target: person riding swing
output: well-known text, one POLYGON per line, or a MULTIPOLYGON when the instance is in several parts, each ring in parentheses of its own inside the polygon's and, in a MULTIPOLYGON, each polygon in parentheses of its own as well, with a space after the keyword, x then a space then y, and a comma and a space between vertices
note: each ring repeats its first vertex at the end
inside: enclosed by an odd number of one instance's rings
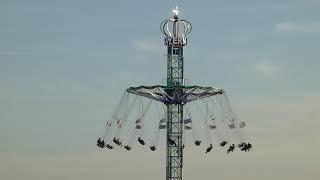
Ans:
POLYGON ((207 148, 206 153, 208 153, 212 150, 213 146, 211 143, 210 146, 207 148))

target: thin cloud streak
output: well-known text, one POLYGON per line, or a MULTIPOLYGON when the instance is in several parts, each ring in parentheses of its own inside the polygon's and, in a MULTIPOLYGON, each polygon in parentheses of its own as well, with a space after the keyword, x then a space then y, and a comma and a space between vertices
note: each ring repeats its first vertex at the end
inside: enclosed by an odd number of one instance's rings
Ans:
POLYGON ((278 32, 296 32, 311 33, 315 33, 320 32, 320 22, 314 22, 304 23, 292 22, 288 21, 286 22, 282 22, 275 25, 275 30, 278 32))
POLYGON ((255 68, 255 70, 258 74, 263 76, 265 77, 272 78, 276 78, 278 76, 281 69, 280 67, 276 65, 269 62, 261 62, 257 64, 256 64, 254 68, 255 68))
POLYGON ((134 48, 137 50, 147 52, 154 53, 158 53, 163 52, 163 47, 157 40, 157 42, 149 40, 135 40, 133 43, 134 48))
POLYGON ((28 53, 21 51, 0 51, 0 55, 21 55, 28 54, 28 53))

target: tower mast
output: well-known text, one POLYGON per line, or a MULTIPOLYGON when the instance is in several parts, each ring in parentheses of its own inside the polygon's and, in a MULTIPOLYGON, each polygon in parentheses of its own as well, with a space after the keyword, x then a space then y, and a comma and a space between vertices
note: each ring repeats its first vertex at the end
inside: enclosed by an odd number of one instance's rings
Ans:
POLYGON ((165 90, 168 95, 176 99, 167 103, 166 102, 167 112, 167 146, 166 169, 166 180, 182 180, 183 154, 183 108, 184 102, 177 100, 183 95, 184 79, 184 68, 183 47, 187 44, 187 40, 186 36, 191 32, 191 25, 188 21, 179 19, 179 11, 177 5, 173 12, 173 19, 166 20, 162 22, 161 27, 162 32, 165 34, 165 44, 167 47, 167 86, 165 90), (169 29, 171 26, 172 30, 169 29))

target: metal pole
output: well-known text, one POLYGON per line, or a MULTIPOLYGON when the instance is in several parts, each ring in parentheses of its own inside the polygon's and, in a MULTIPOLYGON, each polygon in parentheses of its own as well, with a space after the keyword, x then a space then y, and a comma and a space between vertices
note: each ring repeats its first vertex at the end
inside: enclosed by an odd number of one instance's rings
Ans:
MULTIPOLYGON (((182 139, 183 129, 183 103, 173 101, 167 105, 167 162, 166 173, 167 177, 166 180, 182 180, 183 149, 183 143, 182 139)), ((183 47, 177 46, 173 43, 172 46, 167 46, 167 93, 172 97, 176 97, 180 96, 181 92, 181 86, 183 86, 183 47)), ((179 20, 177 15, 175 15, 173 25, 173 38, 178 38, 179 34, 179 20)))
POLYGON ((189 21, 179 19, 179 14, 178 7, 172 11, 174 14, 173 19, 164 20, 161 24, 161 31, 166 35, 165 40, 165 44, 167 47, 167 85, 165 89, 166 93, 173 99, 166 103, 167 111, 167 146, 166 169, 166 180, 182 180, 183 156, 183 102, 181 102, 180 98, 183 94, 184 80, 184 68, 183 47, 187 44, 187 40, 186 36, 191 32, 191 25, 189 21))

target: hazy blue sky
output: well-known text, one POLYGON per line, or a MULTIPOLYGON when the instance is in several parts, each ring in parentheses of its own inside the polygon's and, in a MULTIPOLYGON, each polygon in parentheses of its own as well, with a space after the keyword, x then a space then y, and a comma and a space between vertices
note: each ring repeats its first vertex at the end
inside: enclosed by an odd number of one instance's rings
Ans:
MULTIPOLYGON (((54 0, 0 0, 0 179, 7 180, 57 180, 116 179, 123 180, 164 179, 165 156, 164 151, 157 153, 135 151, 128 153, 96 150, 95 140, 101 133, 106 118, 110 114, 125 88, 130 86, 159 84, 166 75, 166 61, 162 35, 159 29, 160 22, 165 18, 170 17, 174 4, 174 0, 142 0, 138 1, 126 0, 54 0)), ((192 22, 193 27, 188 46, 185 50, 185 77, 189 79, 191 84, 222 87, 227 91, 240 117, 248 123, 248 133, 255 145, 255 150, 250 153, 237 152, 229 156, 219 152, 214 152, 207 156, 197 148, 187 150, 185 156, 185 180, 200 178, 205 179, 232 179, 260 180, 279 179, 283 180, 320 179, 320 157, 319 153, 320 143, 320 86, 319 82, 320 52, 320 0, 270 0, 266 1, 242 0, 214 0, 194 1, 182 0, 179 2, 183 17, 192 22)))

